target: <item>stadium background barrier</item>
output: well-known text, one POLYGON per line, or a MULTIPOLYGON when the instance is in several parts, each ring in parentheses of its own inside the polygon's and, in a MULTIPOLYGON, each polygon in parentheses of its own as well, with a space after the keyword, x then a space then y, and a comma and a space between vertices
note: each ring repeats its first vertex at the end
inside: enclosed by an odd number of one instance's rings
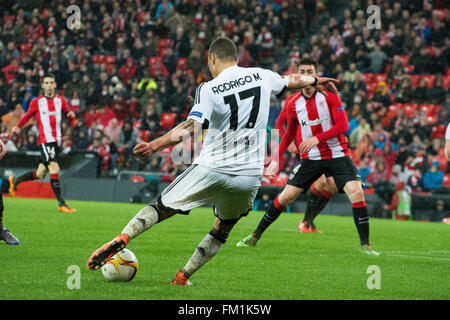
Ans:
MULTIPOLYGON (((87 152, 75 152, 68 155, 61 155, 60 159, 62 188, 64 198, 71 200, 117 202, 152 203, 169 183, 161 182, 161 174, 151 173, 154 175, 149 177, 150 173, 140 172, 143 176, 147 175, 143 182, 135 182, 123 177, 133 176, 133 171, 125 171, 116 179, 108 179, 98 178, 98 160, 95 154, 87 152)), ((9 152, 1 163, 0 169, 3 179, 7 179, 12 173, 18 175, 35 168, 40 156, 40 152, 9 152)), ((414 220, 432 220, 435 213, 437 200, 443 200, 446 208, 450 208, 450 194, 412 194, 412 216, 414 220)), ((352 216, 352 209, 346 194, 335 194, 321 214, 327 215, 352 216)), ((369 215, 373 217, 390 218, 391 216, 382 210, 383 203, 376 194, 365 194, 369 215)), ((264 186, 259 189, 257 197, 258 202, 264 194, 268 194, 272 200, 284 187, 276 186, 264 186)), ((307 195, 303 194, 289 207, 289 212, 297 212, 301 213, 305 212, 307 195)), ((49 181, 48 175, 42 182, 49 181)), ((41 198, 49 198, 46 194, 41 198)), ((33 197, 40 198, 39 194, 33 197)))

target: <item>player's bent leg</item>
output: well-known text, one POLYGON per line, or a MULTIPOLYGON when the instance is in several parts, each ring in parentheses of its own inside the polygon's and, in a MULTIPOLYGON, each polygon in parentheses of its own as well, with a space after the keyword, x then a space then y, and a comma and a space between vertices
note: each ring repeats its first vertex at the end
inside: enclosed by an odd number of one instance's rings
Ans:
POLYGON ((122 232, 122 234, 126 234, 130 239, 133 239, 153 226, 158 223, 176 214, 174 211, 170 212, 160 208, 157 204, 146 207, 139 211, 135 216, 125 227, 122 232))
POLYGON ((59 175, 60 171, 59 164, 55 161, 50 161, 47 166, 50 174, 50 183, 53 191, 58 202, 58 211, 68 213, 73 213, 77 211, 73 208, 70 208, 66 203, 62 196, 62 192, 59 175))
POLYGON ((35 176, 37 180, 41 180, 45 178, 45 177, 49 171, 48 167, 42 163, 39 163, 38 167, 35 172, 35 176))
POLYGON ((255 246, 258 241, 261 237, 264 232, 280 215, 286 208, 289 205, 297 199, 299 195, 303 192, 303 189, 290 185, 286 185, 282 192, 277 196, 273 202, 272 206, 268 209, 258 225, 254 232, 237 243, 237 246, 242 247, 255 246))
POLYGON ((360 238, 360 242, 363 253, 376 256, 380 254, 373 250, 370 244, 369 237, 369 218, 368 213, 361 182, 359 181, 348 181, 345 185, 343 189, 352 203, 352 207, 354 222, 358 232, 360 238))
POLYGON ((105 244, 94 252, 88 260, 87 267, 92 270, 96 270, 102 266, 118 252, 120 251, 133 239, 156 224, 174 215, 176 212, 169 212, 159 208, 157 204, 145 207, 139 211, 125 227, 120 234, 111 241, 105 244))
POLYGON ((213 258, 220 250, 227 240, 229 233, 237 221, 237 219, 228 223, 217 218, 216 219, 213 227, 211 230, 199 244, 187 263, 184 268, 178 271, 171 283, 173 285, 191 285, 189 278, 207 262, 213 258))
POLYGON ((10 185, 9 189, 9 193, 11 197, 15 197, 15 194, 17 190, 17 186, 22 182, 43 179, 47 173, 48 172, 46 166, 40 163, 37 169, 32 171, 27 172, 20 176, 19 177, 11 176, 8 178, 10 185))

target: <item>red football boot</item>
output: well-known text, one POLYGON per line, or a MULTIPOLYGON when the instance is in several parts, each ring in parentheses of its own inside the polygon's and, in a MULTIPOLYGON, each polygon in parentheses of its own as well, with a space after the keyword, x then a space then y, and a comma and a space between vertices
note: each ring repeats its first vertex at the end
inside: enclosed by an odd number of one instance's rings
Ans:
POLYGON ((101 267, 108 261, 116 254, 123 249, 124 249, 130 240, 128 235, 120 234, 111 241, 107 243, 93 253, 89 259, 87 263, 87 269, 95 270, 101 267))

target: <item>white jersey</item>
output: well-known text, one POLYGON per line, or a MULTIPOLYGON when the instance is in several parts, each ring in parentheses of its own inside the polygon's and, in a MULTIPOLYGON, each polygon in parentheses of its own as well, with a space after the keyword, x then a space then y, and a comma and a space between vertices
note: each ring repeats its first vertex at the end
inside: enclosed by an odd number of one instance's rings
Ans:
POLYGON ((450 123, 449 123, 446 130, 445 138, 446 140, 450 140, 450 123))
POLYGON ((263 171, 264 160, 266 153, 266 133, 270 104, 271 93, 279 94, 288 86, 289 80, 270 70, 259 68, 245 68, 237 66, 233 66, 224 70, 213 80, 200 84, 197 89, 194 104, 188 118, 202 123, 207 119, 209 123, 209 128, 199 157, 193 162, 223 173, 239 175, 261 175, 263 171))

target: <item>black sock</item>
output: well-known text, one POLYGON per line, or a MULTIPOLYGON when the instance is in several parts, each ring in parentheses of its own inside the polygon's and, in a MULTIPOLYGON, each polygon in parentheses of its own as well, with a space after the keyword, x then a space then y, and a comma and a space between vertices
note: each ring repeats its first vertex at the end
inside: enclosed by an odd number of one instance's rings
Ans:
POLYGON ((354 221, 360 238, 360 241, 361 245, 370 245, 369 240, 369 218, 366 204, 363 200, 362 202, 352 203, 354 221))
POLYGON ((307 201, 307 205, 304 218, 303 217, 303 221, 307 223, 309 228, 310 223, 312 225, 314 220, 320 212, 324 209, 329 200, 329 199, 321 195, 318 195, 314 193, 310 192, 307 201))
POLYGON ((14 180, 16 188, 18 184, 25 181, 29 181, 34 180, 36 179, 36 175, 35 171, 29 171, 31 172, 27 172, 21 176, 20 176, 15 179, 14 180))
POLYGON ((61 206, 65 205, 65 201, 62 197, 61 194, 61 187, 59 179, 50 179, 51 186, 58 202, 59 206, 61 206))
POLYGON ((261 220, 257 228, 254 232, 253 235, 257 238, 259 239, 262 235, 265 230, 275 221, 284 210, 285 208, 278 203, 278 199, 277 197, 271 207, 267 210, 264 216, 261 220))

